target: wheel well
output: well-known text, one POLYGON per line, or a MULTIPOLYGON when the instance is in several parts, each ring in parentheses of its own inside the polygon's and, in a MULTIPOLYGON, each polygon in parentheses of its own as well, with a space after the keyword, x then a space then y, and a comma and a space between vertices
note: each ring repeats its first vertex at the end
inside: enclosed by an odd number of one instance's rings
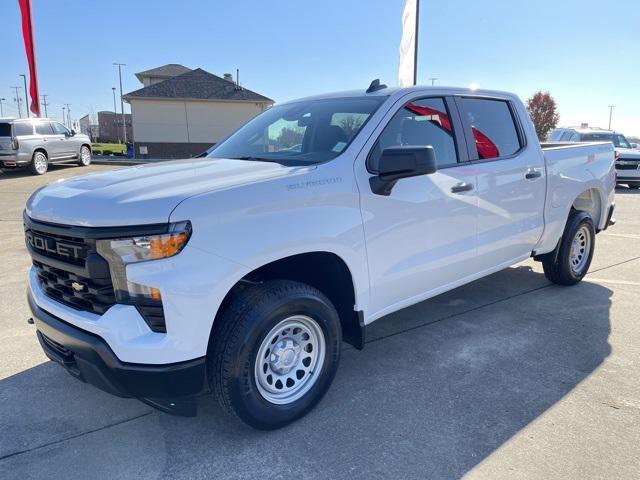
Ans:
POLYGON ((584 211, 588 213, 592 219, 597 230, 600 224, 601 208, 601 201, 599 193, 596 189, 589 189, 580 194, 573 203, 572 208, 579 211, 584 211))
POLYGON ((48 154, 44 148, 38 148, 34 149, 34 150, 32 154, 32 158, 37 152, 42 152, 47 158, 48 160, 48 154))
POLYGON ((351 272, 343 260, 337 255, 327 252, 311 252, 291 256, 269 263, 251 272, 238 282, 227 294, 220 307, 217 317, 226 307, 233 298, 235 293, 248 283, 256 283, 278 279, 287 279, 307 284, 319 290, 329 298, 337 310, 341 322, 344 341, 359 349, 364 346, 364 327, 360 312, 354 311, 355 301, 355 290, 351 272))
POLYGON ((81 148, 86 146, 89 150, 91 153, 92 151, 91 145, 84 143, 81 146, 81 148))

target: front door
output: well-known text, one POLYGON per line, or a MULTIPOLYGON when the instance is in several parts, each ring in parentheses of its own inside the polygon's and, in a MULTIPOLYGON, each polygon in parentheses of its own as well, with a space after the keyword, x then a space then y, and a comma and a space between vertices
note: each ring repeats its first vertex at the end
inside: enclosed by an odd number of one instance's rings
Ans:
MULTIPOLYGON (((438 97, 415 98, 403 103, 379 134, 366 158, 367 175, 358 175, 360 194, 370 278, 370 301, 369 310, 373 319, 448 289, 476 272, 477 201, 475 169, 467 162, 466 147, 459 132, 461 128, 458 117, 449 113, 456 107, 450 99, 438 97), (439 170, 434 174, 402 179, 397 182, 388 196, 373 194, 367 180, 376 170, 378 157, 384 148, 397 145, 431 145, 434 149, 439 170)), ((364 168, 363 162, 356 165, 364 168)))
POLYGON ((71 141, 71 132, 64 126, 57 122, 52 122, 52 126, 55 134, 55 139, 48 143, 50 145, 54 144, 55 146, 51 147, 55 153, 53 155, 57 158, 70 158, 76 153, 74 149, 74 142, 71 141))

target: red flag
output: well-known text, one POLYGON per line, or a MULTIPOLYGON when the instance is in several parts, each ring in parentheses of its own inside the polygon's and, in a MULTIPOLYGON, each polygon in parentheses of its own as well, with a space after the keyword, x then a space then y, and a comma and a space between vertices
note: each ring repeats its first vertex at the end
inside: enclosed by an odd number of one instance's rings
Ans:
POLYGON ((39 93, 37 79, 35 52, 31 4, 31 0, 18 0, 19 6, 21 11, 23 36, 30 74, 30 82, 29 91, 31 98, 31 102, 30 109, 35 115, 40 116, 40 108, 39 93))

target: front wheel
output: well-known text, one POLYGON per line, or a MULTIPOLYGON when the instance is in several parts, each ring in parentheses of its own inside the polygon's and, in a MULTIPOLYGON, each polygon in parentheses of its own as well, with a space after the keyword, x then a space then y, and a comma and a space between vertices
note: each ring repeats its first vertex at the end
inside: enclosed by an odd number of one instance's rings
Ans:
POLYGON ((81 166, 87 166, 91 164, 91 150, 86 146, 82 146, 80 150, 79 159, 78 164, 81 166))
POLYGON ((542 262, 545 275, 549 281, 562 285, 573 285, 581 281, 588 271, 593 255, 595 244, 595 228, 591 217, 584 211, 571 210, 560 244, 558 252, 555 258, 550 254, 542 262))
POLYGON ((336 373, 340 355, 341 331, 338 314, 329 299, 318 290, 306 284, 285 280, 275 280, 242 288, 218 318, 213 330, 207 358, 209 383, 222 407, 255 428, 266 430, 279 428, 303 416, 315 406, 327 391, 336 373))

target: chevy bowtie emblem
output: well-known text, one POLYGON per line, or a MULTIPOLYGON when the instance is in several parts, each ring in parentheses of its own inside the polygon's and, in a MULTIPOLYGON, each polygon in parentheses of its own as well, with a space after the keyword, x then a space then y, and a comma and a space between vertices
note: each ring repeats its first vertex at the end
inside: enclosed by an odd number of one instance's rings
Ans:
POLYGON ((72 289, 76 292, 80 292, 84 291, 86 287, 85 286, 84 284, 74 281, 71 285, 72 289))

